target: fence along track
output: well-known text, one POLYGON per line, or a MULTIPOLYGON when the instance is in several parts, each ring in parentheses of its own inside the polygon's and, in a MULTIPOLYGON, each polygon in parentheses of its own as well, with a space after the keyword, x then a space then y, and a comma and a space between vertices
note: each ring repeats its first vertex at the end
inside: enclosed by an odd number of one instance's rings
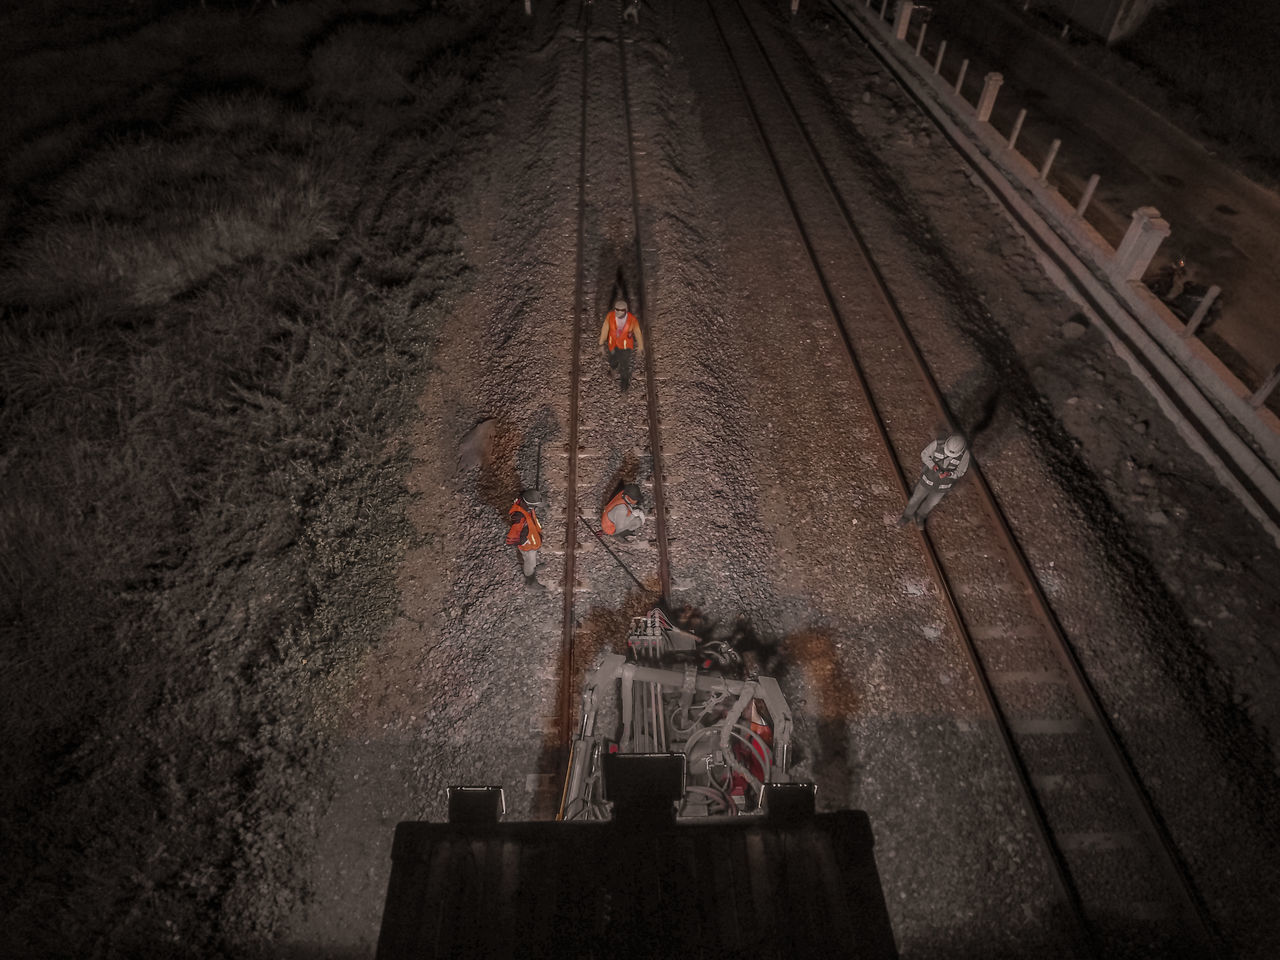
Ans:
MULTIPOLYGON (((577 580, 576 543, 582 534, 577 483, 579 451, 579 398, 582 387, 582 344, 584 323, 593 334, 598 318, 586 310, 588 243, 586 228, 589 136, 588 111, 590 84, 591 13, 596 4, 584 3, 581 11, 582 75, 581 94, 577 243, 570 386, 564 564, 564 585, 557 721, 561 746, 567 748, 573 737, 576 611, 574 597, 577 580)), ((670 580, 662 454, 656 390, 654 327, 646 295, 636 157, 628 79, 625 34, 627 29, 619 6, 617 47, 621 80, 621 100, 627 150, 632 233, 634 238, 634 290, 629 295, 644 335, 646 433, 651 459, 652 509, 657 541, 657 596, 664 607, 669 604, 670 580)), ((594 530, 598 517, 586 517, 594 530)))
MULTIPOLYGON (((1183 928, 1177 955, 1202 956, 1220 953, 1208 917, 1173 846, 983 476, 975 462, 970 486, 982 502, 989 524, 950 536, 948 525, 940 542, 922 531, 921 544, 1025 799, 1027 810, 1052 867, 1059 896, 1073 920, 1078 950, 1100 957, 1099 942, 1122 935, 1099 917, 1127 898, 1130 903, 1129 925, 1147 909, 1159 919, 1175 913, 1183 928), (985 535, 1003 554, 1008 599, 992 613, 982 610, 982 599, 970 600, 990 578, 991 569, 975 570, 956 549, 963 535, 985 535), (1096 775, 1081 776, 1051 754, 1061 754, 1092 769, 1100 760, 1112 771, 1106 797, 1083 795, 1081 783, 1092 793, 1103 790, 1096 775), (1155 861, 1140 878, 1128 863, 1117 879, 1115 848, 1144 850, 1155 861), (1081 897, 1096 874, 1110 874, 1125 885, 1107 892, 1115 901, 1081 897), (1010 638, 1000 622, 1013 609, 1039 624, 1031 637, 1025 626, 1010 638), (1095 820, 1093 831, 1071 827, 1067 815, 1086 808, 1095 820), (1028 691, 1036 702, 1048 700, 1051 710, 1027 711, 1028 691), (1108 819, 1100 810, 1115 799, 1125 808, 1108 819), (1146 902, 1134 902, 1130 884, 1140 885, 1146 902), (1070 703, 1052 695, 1065 686, 1071 691, 1070 703), (1004 660, 1009 668, 989 671, 987 664, 1004 660), (1089 852, 1091 847, 1111 848, 1111 857, 1089 852)), ((739 4, 734 5, 784 105, 788 120, 802 137, 811 168, 820 175, 829 198, 852 237, 859 269, 868 275, 862 287, 879 301, 878 319, 894 330, 900 349, 864 351, 867 356, 910 358, 922 396, 946 422, 955 422, 843 198, 749 17, 739 4)), ((867 403, 905 498, 909 488, 880 408, 885 396, 875 398, 851 331, 841 315, 840 305, 765 122, 722 18, 709 3, 710 12, 763 145, 776 174, 867 403)), ((913 438, 903 436, 904 460, 915 464, 913 438)), ((862 336, 870 318, 864 317, 858 331, 863 340, 885 337, 885 330, 862 336)), ((912 416, 892 417, 893 424, 911 423, 912 416)), ((1163 937, 1167 945, 1175 943, 1174 934, 1163 937)))

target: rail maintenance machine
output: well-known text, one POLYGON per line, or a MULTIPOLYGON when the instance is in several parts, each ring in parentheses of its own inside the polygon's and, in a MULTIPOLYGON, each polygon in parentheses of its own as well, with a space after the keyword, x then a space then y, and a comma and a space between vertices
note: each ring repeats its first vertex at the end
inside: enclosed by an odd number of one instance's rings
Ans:
POLYGON ((795 958, 897 958, 877 870, 868 815, 859 811, 815 812, 815 784, 791 782, 788 774, 793 728, 790 710, 774 678, 745 675, 741 658, 731 646, 676 628, 658 609, 632 622, 625 654, 606 654, 584 690, 581 725, 572 745, 558 818, 554 821, 503 822, 500 787, 451 787, 448 823, 399 823, 377 953, 378 960, 433 958, 795 958))

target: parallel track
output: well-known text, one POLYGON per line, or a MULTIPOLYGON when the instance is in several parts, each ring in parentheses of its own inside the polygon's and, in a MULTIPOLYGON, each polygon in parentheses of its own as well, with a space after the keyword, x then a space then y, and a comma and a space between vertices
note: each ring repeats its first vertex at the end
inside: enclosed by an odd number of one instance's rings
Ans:
MULTIPOLYGON (((582 348, 584 329, 591 345, 600 320, 587 310, 586 293, 589 283, 587 267, 593 253, 587 231, 589 134, 592 129, 588 107, 592 90, 590 49, 597 41, 592 38, 592 13, 597 4, 584 3, 581 8, 582 70, 576 262, 570 386, 561 653, 559 671, 558 730, 561 747, 567 747, 573 736, 574 684, 576 680, 575 635, 579 611, 575 596, 578 580, 576 545, 583 534, 578 492, 580 401, 583 379, 582 348)), ((626 30, 619 4, 616 44, 621 79, 619 92, 627 147, 631 233, 634 239, 634 262, 631 273, 631 304, 640 321, 645 343, 643 352, 647 443, 651 464, 651 496, 657 555, 656 588, 645 587, 666 608, 670 594, 670 573, 663 463, 657 394, 656 347, 652 309, 646 295, 639 188, 627 68, 626 30)), ((622 594, 600 599, 608 605, 616 605, 622 594)), ((597 527, 597 517, 584 517, 593 530, 597 527)))
POLYGON ((571 349, 570 389, 568 423, 565 531, 563 566, 563 588, 561 664, 558 676, 557 712, 560 744, 565 747, 571 738, 574 628, 575 621, 574 588, 576 581, 576 543, 579 532, 578 525, 577 484, 581 335, 585 314, 585 237, 588 88, 590 57, 589 35, 592 5, 584 4, 582 8, 580 118, 579 140, 580 144, 577 209, 575 283, 571 349))
MULTIPOLYGON (((1048 861, 1078 956, 1217 956, 1222 954, 1205 908, 987 482, 975 462, 966 488, 950 495, 953 501, 977 497, 988 522, 969 526, 960 518, 934 522, 941 535, 920 532, 920 544, 1024 799, 1026 810, 1048 861), (1089 824, 1072 822, 1085 810, 1089 824), (986 565, 975 562, 974 556, 992 557, 986 565)), ((707 6, 760 140, 772 166, 904 498, 911 482, 900 463, 918 464, 915 454, 926 432, 911 430, 926 406, 947 423, 956 422, 846 202, 749 15, 738 3, 707 6), (848 323, 840 294, 861 293, 843 302, 876 302, 878 309, 862 309, 856 325, 848 323), (844 246, 833 247, 830 234, 817 237, 837 221, 847 228, 844 246), (767 76, 772 93, 759 89, 767 76)))

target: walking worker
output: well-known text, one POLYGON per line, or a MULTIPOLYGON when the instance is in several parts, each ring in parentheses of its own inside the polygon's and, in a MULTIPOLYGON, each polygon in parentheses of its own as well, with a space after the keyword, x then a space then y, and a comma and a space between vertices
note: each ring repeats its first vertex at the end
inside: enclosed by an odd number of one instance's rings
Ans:
POLYGON ((646 518, 645 513, 638 507, 641 495, 639 486, 633 483, 628 483, 615 495, 603 509, 600 522, 603 532, 608 535, 620 535, 622 539, 628 542, 635 540, 646 518))
POLYGON ((599 342, 601 346, 606 346, 610 367, 619 371, 621 390, 625 392, 630 384, 632 358, 636 351, 644 349, 643 339, 636 316, 629 311, 627 302, 621 298, 614 304, 614 309, 607 314, 601 329, 599 342))
POLYGON ((517 546, 521 557, 526 588, 537 590, 546 589, 536 580, 535 573, 537 561, 537 552, 542 542, 542 530, 536 514, 536 508, 542 506, 542 500, 537 491, 527 490, 515 499, 507 515, 515 517, 506 537, 506 544, 517 546))
POLYGON ((953 433, 944 439, 936 439, 922 450, 921 457, 923 468, 921 476, 898 522, 899 527, 913 521, 918 528, 923 528, 928 515, 963 476, 969 467, 970 457, 965 438, 960 433, 953 433))

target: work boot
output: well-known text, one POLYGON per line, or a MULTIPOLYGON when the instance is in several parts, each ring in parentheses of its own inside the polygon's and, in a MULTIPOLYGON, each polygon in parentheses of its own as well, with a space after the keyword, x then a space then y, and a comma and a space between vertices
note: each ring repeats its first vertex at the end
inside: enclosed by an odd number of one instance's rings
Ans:
POLYGON ((897 525, 899 528, 904 527, 911 522, 911 518, 905 513, 904 513, 898 518, 897 525))
POLYGON ((925 518, 918 516, 914 518, 914 523, 917 529, 922 530, 925 528, 925 518))
POLYGON ((525 577, 525 585, 527 589, 535 591, 545 591, 547 588, 536 579, 536 575, 531 574, 525 577))

